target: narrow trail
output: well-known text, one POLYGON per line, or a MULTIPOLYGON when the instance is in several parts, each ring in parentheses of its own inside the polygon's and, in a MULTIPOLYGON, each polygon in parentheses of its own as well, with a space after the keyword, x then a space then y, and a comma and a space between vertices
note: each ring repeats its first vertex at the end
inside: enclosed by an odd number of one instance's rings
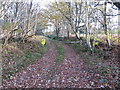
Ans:
POLYGON ((53 81, 53 87, 57 87, 62 88, 60 87, 66 88, 64 87, 73 88, 89 88, 91 87, 88 82, 87 76, 88 76, 91 74, 87 72, 84 70, 86 68, 84 63, 80 56, 80 55, 77 54, 74 50, 74 49, 65 44, 61 43, 63 46, 65 50, 65 54, 66 56, 63 62, 58 67, 59 74, 57 75, 56 76, 53 81))
POLYGON ((46 77, 50 74, 48 73, 52 71, 51 70, 53 67, 55 63, 54 62, 56 58, 57 51, 56 50, 55 45, 52 44, 50 49, 42 58, 38 60, 34 63, 28 66, 27 69, 20 72, 16 74, 13 80, 7 81, 3 81, 3 88, 26 88, 39 87, 37 88, 42 87, 48 87, 50 83, 49 77, 46 77))
POLYGON ((87 76, 90 74, 84 71, 85 66, 83 61, 79 55, 70 47, 69 46, 62 43, 59 43, 64 47, 65 51, 65 56, 66 56, 63 62, 60 63, 62 64, 57 65, 56 66, 55 61, 57 53, 56 46, 53 44, 51 44, 51 47, 49 51, 40 59, 34 63, 28 66, 27 69, 20 72, 16 74, 13 80, 8 81, 4 80, 3 83, 3 88, 48 88, 52 87, 63 88, 67 87, 70 88, 90 88, 90 86, 88 82, 87 76))

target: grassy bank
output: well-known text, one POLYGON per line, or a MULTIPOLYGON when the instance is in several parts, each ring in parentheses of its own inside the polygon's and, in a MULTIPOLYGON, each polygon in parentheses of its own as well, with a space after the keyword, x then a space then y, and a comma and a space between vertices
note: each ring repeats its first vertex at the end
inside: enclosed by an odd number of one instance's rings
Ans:
POLYGON ((28 41, 26 43, 22 43, 14 42, 9 44, 5 46, 3 46, 3 51, 2 55, 3 59, 3 79, 12 79, 15 73, 19 72, 24 69, 26 69, 26 67, 30 64, 31 64, 37 60, 38 59, 42 57, 49 49, 49 42, 47 39, 47 45, 46 43, 45 47, 42 47, 41 43, 41 39, 44 37, 34 36, 36 37, 33 37, 28 41))
POLYGON ((79 54, 83 59, 87 66, 87 71, 91 73, 93 73, 99 75, 99 79, 97 79, 95 80, 99 82, 96 83, 100 83, 104 85, 104 86, 108 85, 109 87, 109 85, 115 87, 119 87, 120 85, 120 83, 118 79, 119 77, 119 65, 117 61, 118 61, 118 56, 117 49, 118 49, 117 47, 111 51, 107 51, 107 53, 103 53, 105 52, 101 50, 95 50, 95 52, 91 54, 87 49, 88 48, 84 45, 76 44, 70 44, 79 54), (109 56, 107 56, 105 58, 105 54, 109 56))

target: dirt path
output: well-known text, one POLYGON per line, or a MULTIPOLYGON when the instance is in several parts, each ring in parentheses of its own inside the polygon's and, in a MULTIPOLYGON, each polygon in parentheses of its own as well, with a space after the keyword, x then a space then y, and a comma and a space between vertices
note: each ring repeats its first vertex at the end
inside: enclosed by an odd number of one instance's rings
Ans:
POLYGON ((64 47, 65 50, 65 54, 66 56, 62 64, 57 67, 58 69, 58 71, 59 73, 55 75, 54 79, 53 80, 52 86, 55 87, 61 87, 66 88, 64 87, 75 88, 90 88, 91 86, 89 85, 87 77, 90 76, 90 73, 88 73, 84 70, 85 68, 84 62, 83 61, 80 56, 80 55, 77 54, 73 49, 74 48, 69 47, 69 46, 62 43, 61 43, 64 47))
POLYGON ((27 69, 28 70, 24 70, 20 72, 15 75, 14 80, 8 81, 3 81, 3 88, 7 87, 8 88, 14 88, 14 87, 18 88, 23 87, 21 88, 26 88, 39 87, 37 88, 42 87, 49 87, 50 85, 50 81, 49 76, 48 76, 55 63, 54 62, 56 58, 56 54, 57 52, 55 47, 56 46, 52 44, 50 49, 43 57, 33 64, 28 66, 27 69))
POLYGON ((60 65, 56 65, 55 62, 57 51, 55 45, 52 44, 50 50, 43 56, 44 57, 38 60, 38 61, 31 65, 29 65, 27 69, 20 72, 15 75, 14 80, 8 81, 3 81, 3 88, 7 87, 8 88, 21 88, 19 87, 26 88, 38 88, 45 87, 43 88, 55 87, 59 88, 60 87, 79 88, 90 88, 91 86, 89 85, 87 77, 91 75, 90 74, 84 71, 85 66, 83 61, 79 55, 70 47, 69 46, 62 43, 60 43, 64 46, 65 50, 65 54, 66 56, 64 60, 60 65))

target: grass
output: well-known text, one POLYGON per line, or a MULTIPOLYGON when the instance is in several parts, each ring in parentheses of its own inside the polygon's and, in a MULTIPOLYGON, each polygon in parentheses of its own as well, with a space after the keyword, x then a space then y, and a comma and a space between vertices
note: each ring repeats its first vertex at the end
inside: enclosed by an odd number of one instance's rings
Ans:
POLYGON ((56 64, 57 64, 61 63, 64 59, 65 57, 65 53, 64 48, 61 44, 57 43, 56 42, 57 53, 56 62, 55 60, 56 64))
POLYGON ((14 76, 14 74, 21 71, 22 70, 27 68, 27 66, 33 63, 43 56, 49 49, 50 48, 49 46, 49 42, 47 39, 47 45, 46 43, 45 47, 42 47, 40 38, 37 40, 36 38, 34 41, 34 39, 30 42, 22 43, 18 43, 18 41, 15 45, 11 44, 8 45, 7 48, 4 48, 3 57, 3 79, 13 79, 10 77, 14 76), (12 46, 17 48, 14 48, 10 49, 11 45, 12 46), (36 39, 37 41, 35 41, 36 39))

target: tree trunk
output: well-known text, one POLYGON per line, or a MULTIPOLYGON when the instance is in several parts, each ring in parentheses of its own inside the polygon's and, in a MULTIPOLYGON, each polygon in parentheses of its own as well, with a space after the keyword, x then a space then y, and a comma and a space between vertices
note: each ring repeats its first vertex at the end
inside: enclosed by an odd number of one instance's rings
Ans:
POLYGON ((68 28, 68 23, 67 25, 67 36, 68 40, 70 36, 69 33, 70 33, 69 30, 71 28, 68 28))
POLYGON ((35 34, 37 27, 37 22, 38 24, 37 20, 37 16, 38 17, 36 13, 35 19, 35 23, 33 33, 35 34))
POLYGON ((56 30, 55 31, 57 38, 59 37, 59 33, 60 29, 57 24, 56 26, 55 24, 56 30))
MULTIPOLYGON (((92 48, 90 41, 90 35, 89 22, 89 17, 88 12, 89 14, 89 8, 87 8, 87 17, 86 28, 87 26, 86 31, 86 41, 87 45, 91 52, 93 51, 92 48)), ((89 5, 89 2, 87 0, 86 5, 90 6, 89 5)))
MULTIPOLYGON (((28 8, 27 13, 28 17, 27 15, 27 24, 25 32, 25 37, 27 35, 29 30, 30 30, 30 26, 31 14, 31 9, 33 4, 31 0, 30 5, 28 8)), ((23 36, 23 38, 24 38, 24 37, 23 36)))
POLYGON ((71 27, 71 28, 76 36, 77 39, 80 40, 76 32, 76 28, 75 25, 72 20, 72 13, 71 8, 71 4, 72 3, 68 2, 69 12, 70 16, 70 20, 69 23, 71 27))
POLYGON ((108 47, 112 46, 111 45, 109 36, 109 32, 107 28, 107 23, 106 12, 107 6, 106 8, 107 3, 106 0, 105 0, 104 5, 104 26, 105 34, 107 38, 106 40, 107 42, 108 47))
POLYGON ((68 29, 67 34, 68 40, 69 38, 69 31, 68 29))

